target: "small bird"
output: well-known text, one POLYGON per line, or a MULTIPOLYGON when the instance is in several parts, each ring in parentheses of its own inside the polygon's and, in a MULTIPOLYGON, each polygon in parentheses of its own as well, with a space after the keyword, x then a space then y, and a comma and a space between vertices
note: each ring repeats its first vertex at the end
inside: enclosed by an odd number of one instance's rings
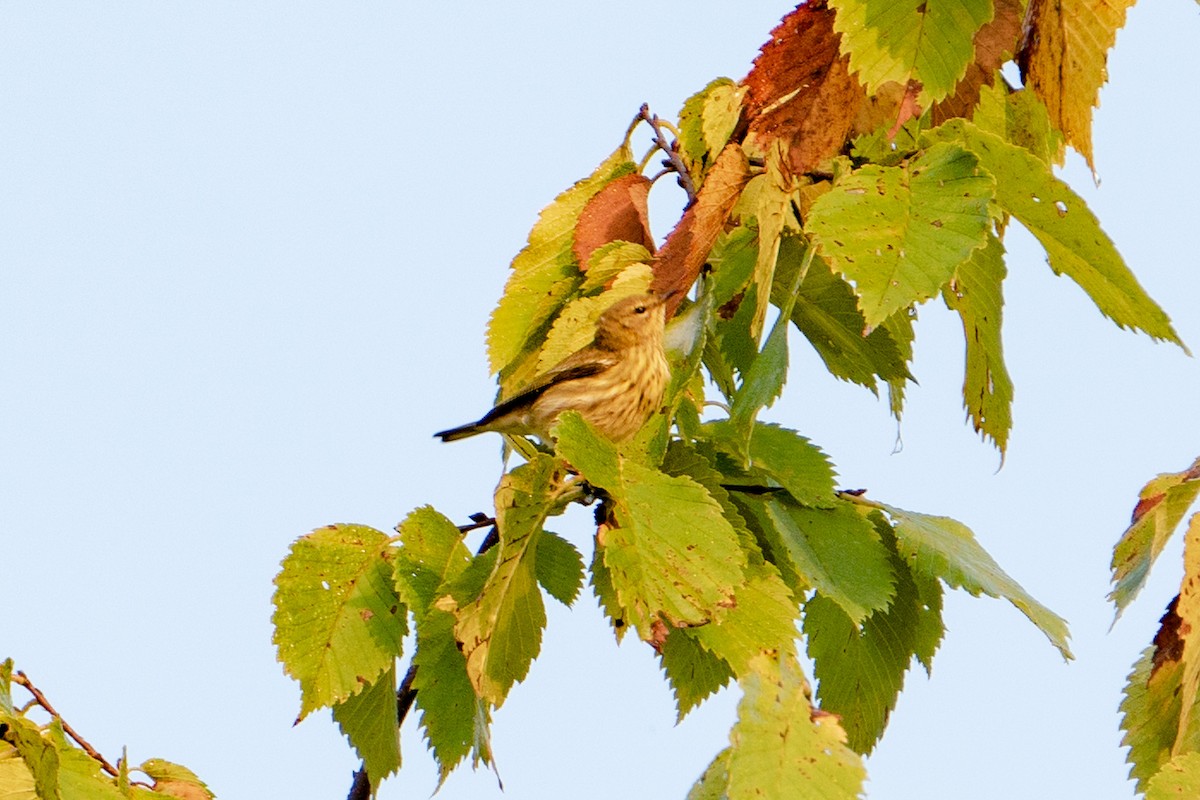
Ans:
POLYGON ((433 434, 447 442, 489 431, 513 434, 534 434, 547 443, 550 430, 562 412, 573 409, 600 432, 617 443, 632 438, 660 404, 670 375, 663 347, 666 302, 677 293, 673 291, 663 295, 640 294, 617 301, 599 317, 593 342, 567 357, 518 394, 500 403, 476 422, 433 434))

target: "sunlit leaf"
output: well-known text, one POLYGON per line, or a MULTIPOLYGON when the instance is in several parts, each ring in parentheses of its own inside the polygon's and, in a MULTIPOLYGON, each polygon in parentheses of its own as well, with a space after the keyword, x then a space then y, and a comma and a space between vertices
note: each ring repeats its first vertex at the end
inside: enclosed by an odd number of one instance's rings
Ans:
POLYGON ((1014 580, 1004 572, 987 551, 981 547, 968 527, 950 518, 907 511, 879 503, 894 522, 898 550, 914 570, 939 579, 952 588, 961 588, 973 595, 986 594, 992 597, 1006 599, 1024 613, 1047 637, 1066 659, 1074 658, 1068 646, 1069 633, 1066 621, 1033 598, 1014 580))
POLYGON ((1175 473, 1164 473, 1149 481, 1140 491, 1138 501, 1134 509, 1131 523, 1114 547, 1112 565, 1114 587, 1109 596, 1119 614, 1129 605, 1145 583, 1152 565, 1200 493, 1200 457, 1188 469, 1175 473))
POLYGON ((673 625, 696 625, 713 621, 731 604, 736 588, 742 584, 745 559, 734 530, 725 518, 719 505, 699 483, 685 476, 671 476, 621 457, 610 442, 595 433, 576 413, 563 414, 556 428, 558 450, 592 485, 604 489, 613 502, 617 526, 606 530, 603 557, 616 598, 644 639, 650 638, 652 622, 661 618, 673 625))
POLYGON ((1015 217, 1038 239, 1046 251, 1051 268, 1057 273, 1067 275, 1085 291, 1101 311, 1119 326, 1143 331, 1155 338, 1182 344, 1164 311, 1148 296, 1082 199, 1062 181, 1055 177, 1047 164, 1024 148, 1011 144, 960 119, 955 119, 926 134, 924 140, 960 143, 977 156, 982 167, 996 177, 995 200, 1001 208, 1015 217))
POLYGON ((979 159, 959 146, 935 146, 900 167, 864 166, 836 181, 834 188, 815 202, 805 226, 822 256, 839 272, 854 283, 866 324, 873 328, 902 307, 933 297, 950 280, 956 268, 985 243, 990 221, 988 205, 995 187, 995 180, 979 167, 979 159))
POLYGON ((903 85, 915 80, 921 85, 920 104, 924 107, 947 96, 964 75, 974 55, 974 38, 979 28, 993 17, 992 0, 903 0, 899 2, 884 0, 831 0, 830 4, 838 11, 835 29, 842 34, 842 50, 850 55, 850 66, 870 92, 874 92, 883 84, 890 81, 903 85))
POLYGON ((407 627, 405 609, 401 605, 393 583, 393 569, 388 559, 388 536, 362 525, 334 525, 316 530, 294 543, 276 580, 274 624, 278 656, 288 674, 300 681, 302 696, 300 718, 319 708, 342 702, 371 683, 399 657, 407 627))
POLYGON ((819 798, 823 800, 858 800, 866 774, 860 757, 845 744, 845 733, 833 715, 814 716, 807 692, 807 684, 796 665, 788 660, 774 661, 766 656, 759 656, 750 672, 740 682, 745 694, 738 707, 738 719, 730 734, 728 797, 732 800, 754 797, 764 800, 794 800, 798 798, 819 798))

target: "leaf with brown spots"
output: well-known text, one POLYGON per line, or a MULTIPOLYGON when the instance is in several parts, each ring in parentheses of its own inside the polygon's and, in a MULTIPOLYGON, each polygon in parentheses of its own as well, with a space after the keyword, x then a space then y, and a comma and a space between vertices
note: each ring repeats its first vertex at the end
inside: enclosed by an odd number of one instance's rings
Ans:
POLYGON ((1122 714, 1121 728, 1125 731, 1121 744, 1130 748, 1126 759, 1131 764, 1130 777, 1137 781, 1139 791, 1144 791, 1147 782, 1170 757, 1172 748, 1177 738, 1181 706, 1182 642, 1179 636, 1180 618, 1176 612, 1179 597, 1171 601, 1162 619, 1153 644, 1144 650, 1129 676, 1120 707, 1122 714))
POLYGON ((456 608, 454 634, 466 659, 467 674, 478 696, 496 708, 501 706, 514 683, 523 681, 540 649, 542 632, 546 622, 544 604, 536 579, 536 560, 537 544, 546 516, 552 511, 551 482, 555 464, 552 458, 541 455, 503 476, 495 492, 496 521, 499 535, 496 562, 478 595, 471 602, 456 608))
POLYGON ((573 251, 581 270, 586 270, 592 253, 601 246, 619 240, 642 245, 653 254, 655 247, 652 234, 649 226, 647 200, 651 182, 643 175, 634 173, 623 176, 611 182, 589 199, 581 212, 575 228, 573 251))
POLYGON ((1197 718, 1195 706, 1200 692, 1200 511, 1191 517, 1185 536, 1184 561, 1184 572, 1177 607, 1179 622, 1178 633, 1182 643, 1181 707, 1177 734, 1171 755, 1194 749, 1194 742, 1188 740, 1188 736, 1197 718))
POLYGON ((316 709, 342 703, 375 681, 400 655, 407 628, 407 611, 397 596, 388 535, 363 525, 331 525, 314 531, 294 543, 275 582, 274 642, 285 671, 300 683, 302 693, 300 719, 316 709))
POLYGON ((843 149, 864 94, 863 90, 849 72, 849 60, 839 53, 839 37, 834 31, 834 11, 822 0, 801 6, 784 18, 772 33, 743 83, 748 87, 744 116, 748 122, 747 147, 764 152, 773 141, 783 140, 787 148, 786 167, 795 175, 804 174, 843 149))
POLYGON ((1140 492, 1130 525, 1115 546, 1111 565, 1114 587, 1107 598, 1115 604, 1118 616, 1134 598, 1143 586, 1153 563, 1183 518, 1188 509, 1200 494, 1200 457, 1189 468, 1181 472, 1161 474, 1146 484, 1140 492))
POLYGON ((1092 109, 1099 104, 1099 89, 1107 79, 1106 63, 1108 50, 1114 45, 1117 30, 1124 26, 1127 9, 1133 5, 1133 0, 1032 0, 1027 17, 1026 35, 1017 58, 1025 82, 1045 103, 1057 128, 1064 134, 1066 141, 1084 157, 1094 171, 1091 134, 1092 109))

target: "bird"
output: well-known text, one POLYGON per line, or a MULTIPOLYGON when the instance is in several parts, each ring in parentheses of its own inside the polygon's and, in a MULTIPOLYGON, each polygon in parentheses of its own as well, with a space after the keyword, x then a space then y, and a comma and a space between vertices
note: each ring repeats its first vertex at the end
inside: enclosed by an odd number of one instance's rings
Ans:
POLYGON ((676 292, 639 294, 620 299, 600 315, 592 343, 572 353, 516 395, 499 403, 478 421, 433 434, 446 443, 490 431, 517 435, 533 434, 545 443, 550 441, 550 431, 561 413, 574 409, 600 433, 618 444, 631 438, 660 405, 670 374, 663 346, 666 303, 676 292))

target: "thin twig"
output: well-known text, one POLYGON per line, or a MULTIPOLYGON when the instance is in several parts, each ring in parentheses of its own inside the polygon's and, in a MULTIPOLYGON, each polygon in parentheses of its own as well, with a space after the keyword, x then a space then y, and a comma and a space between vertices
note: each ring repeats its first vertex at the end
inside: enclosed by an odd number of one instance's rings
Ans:
MULTIPOLYGON (((417 666, 414 662, 409 667, 397 690, 397 713, 398 725, 403 723, 416 699, 417 691, 413 686, 417 671, 417 666)), ((457 526, 459 531, 463 533, 490 526, 490 530, 477 549, 476 556, 481 555, 499 543, 498 529, 494 518, 481 513, 470 514, 471 523, 457 526)), ((369 800, 371 792, 371 782, 365 763, 355 772, 347 800, 369 800)))
POLYGON ((666 156, 665 164, 678 174, 678 183, 687 195, 688 201, 687 205, 691 206, 695 201, 697 194, 696 188, 677 148, 672 146, 665 136, 662 129, 666 123, 650 113, 648 104, 643 104, 639 112, 638 118, 648 123, 654 131, 654 143, 666 156))
POLYGON ((59 720, 64 730, 80 747, 86 754, 101 765, 102 769, 114 777, 119 777, 118 769, 110 763, 89 743, 78 734, 73 728, 54 708, 45 696, 30 680, 23 671, 18 671, 12 677, 13 682, 23 687, 32 694, 37 703, 50 715, 59 720))

